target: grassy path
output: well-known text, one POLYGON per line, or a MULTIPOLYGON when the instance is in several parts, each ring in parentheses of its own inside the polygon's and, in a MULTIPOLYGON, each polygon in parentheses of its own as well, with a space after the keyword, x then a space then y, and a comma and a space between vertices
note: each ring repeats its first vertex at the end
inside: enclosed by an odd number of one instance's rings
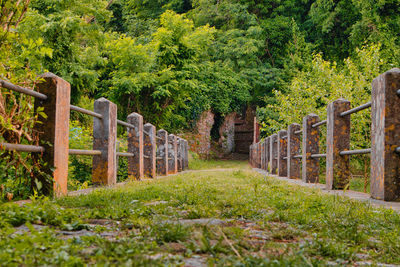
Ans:
POLYGON ((400 264, 400 215, 390 210, 374 209, 366 204, 331 195, 326 195, 315 189, 305 188, 272 178, 267 178, 250 169, 245 162, 224 162, 202 163, 197 162, 195 168, 208 170, 190 172, 157 180, 137 183, 129 183, 124 187, 97 190, 89 194, 65 198, 54 201, 43 199, 34 201, 21 207, 14 204, 4 204, 0 206, 0 266, 42 265, 73 266, 96 265, 127 266, 165 265, 196 266, 212 265, 221 266, 300 266, 355 265, 385 263, 400 264))

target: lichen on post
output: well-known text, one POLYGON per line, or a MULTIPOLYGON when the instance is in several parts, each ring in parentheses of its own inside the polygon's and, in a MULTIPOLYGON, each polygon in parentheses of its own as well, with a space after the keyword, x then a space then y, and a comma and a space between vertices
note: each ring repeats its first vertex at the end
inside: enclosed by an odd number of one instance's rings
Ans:
POLYGON ((41 76, 42 80, 38 84, 38 92, 47 95, 47 100, 35 99, 34 109, 42 108, 47 117, 40 119, 42 123, 35 124, 35 131, 39 133, 39 144, 45 148, 43 155, 39 154, 33 156, 38 159, 40 158, 48 164, 42 168, 42 172, 53 177, 54 183, 48 183, 48 178, 40 174, 36 176, 43 186, 43 193, 46 194, 53 192, 55 196, 62 196, 67 195, 68 161, 69 139, 70 98, 70 84, 59 77, 51 73, 46 73, 41 76))
POLYGON ((319 183, 319 158, 312 158, 311 155, 319 153, 319 127, 312 127, 312 125, 320 121, 319 117, 315 114, 309 114, 303 118, 303 128, 302 151, 302 178, 303 182, 310 183, 319 183))
POLYGON ((178 169, 177 162, 177 138, 175 135, 171 134, 168 137, 168 174, 173 174, 177 173, 178 169))
POLYGON ((381 199, 387 201, 395 201, 400 200, 400 155, 396 153, 396 149, 400 144, 400 98, 396 91, 400 89, 400 69, 395 68, 377 77, 372 84, 372 107, 371 158, 371 196, 376 199, 381 199))
POLYGON ((271 174, 277 174, 277 165, 278 147, 278 143, 277 145, 278 140, 278 136, 277 134, 273 134, 272 136, 271 134, 270 145, 270 153, 271 157, 270 160, 271 170, 271 174))
POLYGON ((145 177, 154 178, 156 175, 156 127, 149 123, 144 124, 144 138, 143 142, 144 148, 143 147, 144 160, 143 158, 144 166, 144 175, 145 177))
POLYGON ((156 170, 158 175, 167 175, 168 171, 168 132, 162 129, 157 131, 157 141, 156 159, 157 157, 156 164, 156 170))
POLYGON ((128 158, 128 177, 131 179, 140 180, 144 177, 143 144, 143 118, 140 114, 136 113, 131 113, 127 118, 128 123, 134 126, 134 128, 128 127, 128 136, 127 140, 128 144, 128 152, 134 154, 134 156, 128 158))
POLYGON ((340 114, 345 111, 350 109, 350 102, 344 99, 338 99, 333 102, 328 104, 327 111, 327 134, 326 141, 327 139, 326 160, 326 190, 337 189, 345 189, 350 182, 350 159, 348 155, 340 155, 341 150, 342 151, 350 149, 350 115, 342 116, 340 114))
POLYGON ((278 133, 278 164, 277 162, 278 168, 278 176, 283 176, 281 177, 287 176, 287 158, 286 160, 287 154, 287 131, 285 130, 280 130, 278 133))
POLYGON ((288 168, 287 173, 287 177, 291 179, 300 179, 301 177, 301 162, 299 158, 294 157, 300 154, 301 141, 300 134, 295 132, 300 131, 301 127, 299 124, 294 123, 294 124, 289 125, 288 130, 287 145, 288 149, 287 168, 288 168))
POLYGON ((101 114, 103 118, 93 118, 93 150, 101 150, 101 155, 97 155, 93 156, 93 164, 92 179, 94 184, 111 185, 116 183, 117 170, 116 153, 117 129, 117 105, 104 98, 100 98, 94 102, 94 112, 101 114))

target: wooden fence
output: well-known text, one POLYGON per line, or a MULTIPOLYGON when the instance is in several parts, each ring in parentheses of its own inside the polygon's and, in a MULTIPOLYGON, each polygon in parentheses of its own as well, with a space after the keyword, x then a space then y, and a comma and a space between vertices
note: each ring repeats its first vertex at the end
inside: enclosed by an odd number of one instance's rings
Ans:
POLYGON ((94 112, 70 104, 70 84, 54 74, 46 73, 41 76, 42 80, 38 85, 38 90, 34 91, 0 80, 1 87, 35 97, 34 109, 41 107, 48 118, 40 120, 42 123, 36 125, 35 131, 39 132, 39 146, 4 143, 0 143, 0 150, 6 150, 35 153, 47 163, 43 168, 43 172, 52 176, 54 181, 53 188, 56 196, 67 195, 68 161, 69 155, 86 155, 93 156, 92 179, 94 184, 109 185, 115 184, 117 180, 117 162, 119 157, 128 157, 128 177, 138 180, 147 177, 154 178, 156 174, 161 175, 173 174, 188 168, 188 142, 184 139, 180 138, 161 129, 156 132, 156 127, 149 123, 143 124, 143 117, 137 113, 133 113, 128 116, 126 122, 117 119, 117 105, 104 98, 97 99, 94 104, 94 112), (69 149, 69 129, 70 111, 79 112, 93 117, 93 150, 69 149), (125 126, 127 130, 127 152, 117 152, 117 124, 125 126))
POLYGON ((319 183, 320 168, 319 164, 320 158, 326 158, 326 190, 342 190, 348 188, 350 181, 350 156, 357 154, 370 154, 371 158, 371 197, 387 201, 400 201, 400 69, 395 68, 377 77, 372 84, 371 102, 365 104, 355 108, 350 109, 350 102, 344 99, 339 99, 329 104, 327 108, 327 119, 322 121, 314 114, 309 114, 303 118, 302 126, 298 124, 291 124, 287 130, 282 130, 250 146, 250 162, 252 166, 266 170, 271 174, 287 177, 293 179, 301 179, 307 183, 319 183), (371 148, 350 150, 350 115, 371 107, 371 148), (321 154, 319 148, 320 128, 323 124, 327 126, 326 135, 326 154, 321 154))

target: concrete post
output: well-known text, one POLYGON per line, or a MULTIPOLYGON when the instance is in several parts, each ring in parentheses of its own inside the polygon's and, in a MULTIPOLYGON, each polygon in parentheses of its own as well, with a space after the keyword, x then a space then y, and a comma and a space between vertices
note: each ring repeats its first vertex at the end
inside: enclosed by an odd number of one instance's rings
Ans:
POLYGON ((144 176, 147 177, 154 178, 156 175, 156 127, 149 123, 146 123, 143 128, 144 128, 144 138, 143 142, 144 146, 143 150, 144 158, 143 160, 144 164, 144 176))
POLYGON ((93 156, 93 164, 92 179, 94 184, 111 185, 115 184, 117 179, 116 143, 117 139, 117 105, 104 98, 100 98, 94 102, 94 112, 101 114, 104 118, 100 119, 95 117, 93 120, 93 149, 102 151, 101 155, 97 155, 93 156))
POLYGON ((268 172, 270 172, 270 167, 269 169, 270 163, 270 137, 267 137, 265 140, 265 170, 268 172))
POLYGON ((258 142, 257 145, 257 168, 261 169, 261 142, 258 142))
POLYGON ((186 140, 184 140, 184 169, 187 169, 189 166, 189 150, 188 141, 186 140))
POLYGON ((183 169, 183 140, 181 138, 177 137, 177 160, 178 172, 181 172, 183 169))
POLYGON ((265 165, 265 143, 264 141, 260 141, 261 151, 261 161, 260 168, 263 169, 264 169, 265 165))
POLYGON ((51 73, 46 73, 41 76, 44 79, 38 85, 38 91, 48 97, 46 100, 35 99, 35 110, 40 107, 47 116, 47 118, 39 118, 43 123, 35 125, 35 131, 39 133, 40 145, 46 149, 43 155, 40 154, 33 156, 37 159, 42 158, 48 165, 43 167, 43 172, 53 177, 55 183, 49 183, 47 177, 39 174, 35 176, 43 184, 43 194, 49 194, 53 191, 55 196, 62 196, 67 194, 68 161, 69 139, 70 96, 70 84, 59 77, 51 73))
POLYGON ((127 137, 128 145, 128 152, 135 155, 132 157, 128 157, 128 177, 131 179, 140 180, 144 177, 143 144, 143 118, 140 114, 136 113, 131 113, 127 118, 127 122, 133 125, 135 128, 128 128, 128 139, 127 137))
POLYGON ((160 175, 167 175, 168 173, 168 132, 162 129, 157 131, 157 147, 156 158, 157 156, 156 166, 157 174, 160 175))
POLYGON ((278 133, 278 176, 286 177, 287 175, 287 160, 286 158, 288 154, 287 153, 287 131, 285 130, 280 130, 278 133))
POLYGON ((333 189, 344 189, 350 182, 350 160, 348 155, 341 156, 339 151, 350 150, 350 115, 344 116, 340 116, 341 113, 350 109, 350 102, 344 99, 340 99, 328 104, 327 111, 327 134, 326 138, 327 142, 326 157, 326 189, 330 190, 333 189))
POLYGON ((171 134, 168 137, 168 174, 174 174, 178 172, 177 155, 177 138, 175 135, 171 134))
POLYGON ((277 174, 277 165, 278 147, 278 136, 277 134, 273 134, 272 136, 271 134, 270 145, 270 153, 271 157, 270 161, 271 169, 271 174, 277 174))
POLYGON ((371 159, 371 196, 376 199, 381 199, 387 201, 393 201, 400 200, 400 156, 396 152, 396 147, 400 146, 400 99, 396 91, 400 89, 400 69, 395 68, 375 78, 372 84, 372 108, 371 159))
POLYGON ((303 128, 302 151, 302 178, 303 182, 310 183, 319 183, 319 158, 312 158, 311 155, 319 153, 319 127, 312 128, 312 125, 320 121, 319 117, 315 114, 310 114, 303 118, 303 128))
POLYGON ((287 177, 291 179, 300 179, 301 177, 300 173, 301 169, 301 163, 300 158, 294 158, 294 156, 296 156, 300 154, 300 147, 301 145, 300 134, 296 134, 295 132, 301 130, 301 125, 295 123, 288 126, 288 135, 287 140, 288 144, 288 153, 287 164, 288 170, 287 177))

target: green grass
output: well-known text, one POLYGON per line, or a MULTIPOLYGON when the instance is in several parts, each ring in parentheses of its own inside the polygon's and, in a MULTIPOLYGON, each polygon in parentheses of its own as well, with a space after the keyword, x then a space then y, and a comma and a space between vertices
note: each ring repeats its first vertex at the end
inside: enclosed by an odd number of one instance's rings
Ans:
POLYGON ((53 200, 38 200, 20 207, 14 204, 3 204, 0 208, 0 266, 37 265, 99 265, 132 266, 183 265, 188 259, 198 261, 204 264, 222 266, 296 266, 355 265, 359 261, 367 261, 371 263, 400 263, 400 216, 391 210, 375 209, 363 203, 336 196, 324 194, 315 189, 306 188, 262 176, 248 168, 244 163, 226 162, 220 164, 207 162, 200 166, 237 166, 231 170, 195 171, 151 181, 129 183, 123 187, 111 189, 99 189, 90 194, 53 200), (177 223, 179 220, 192 220, 201 218, 213 218, 226 222, 220 225, 177 223), (87 234, 66 239, 60 230, 71 232, 80 230, 87 234), (16 227, 25 224, 31 229, 25 233, 16 232, 16 227), (43 229, 35 230, 31 224, 41 225, 43 229))

